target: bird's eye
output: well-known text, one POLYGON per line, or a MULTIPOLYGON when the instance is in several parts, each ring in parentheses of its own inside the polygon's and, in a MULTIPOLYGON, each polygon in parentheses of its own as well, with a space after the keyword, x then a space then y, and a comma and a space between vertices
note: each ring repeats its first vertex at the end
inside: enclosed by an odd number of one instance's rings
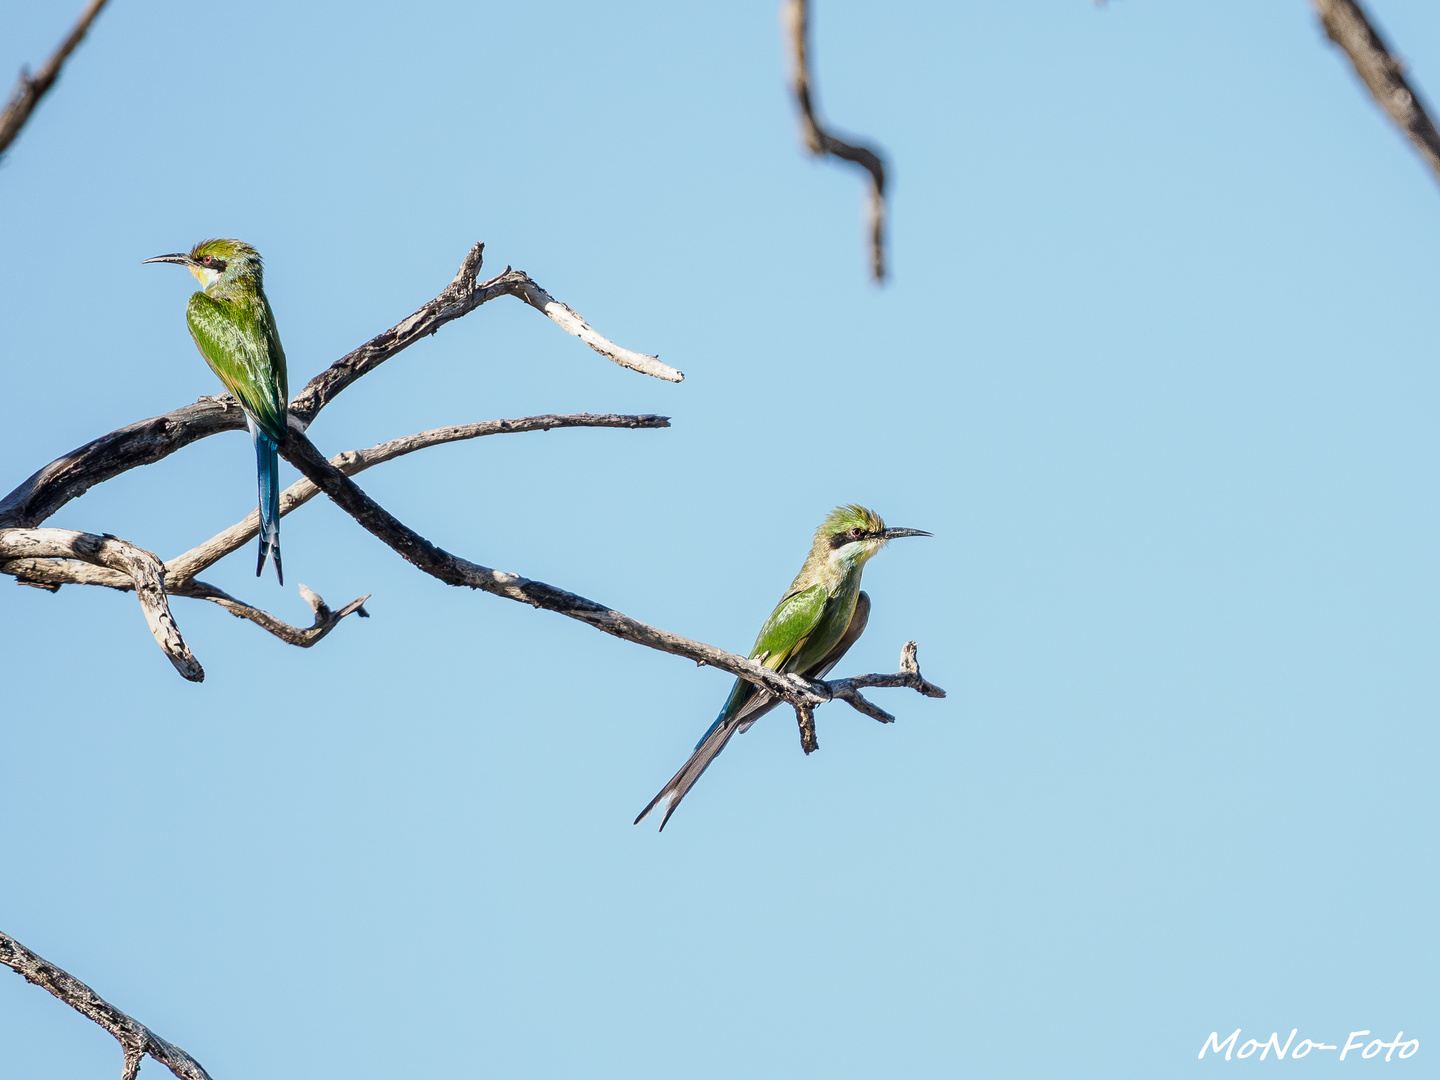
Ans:
POLYGON ((859 540, 863 535, 863 530, 858 527, 852 527, 848 532, 849 537, 853 540, 859 540))
POLYGON ((207 255, 203 257, 203 262, 208 265, 212 262, 213 256, 207 255))

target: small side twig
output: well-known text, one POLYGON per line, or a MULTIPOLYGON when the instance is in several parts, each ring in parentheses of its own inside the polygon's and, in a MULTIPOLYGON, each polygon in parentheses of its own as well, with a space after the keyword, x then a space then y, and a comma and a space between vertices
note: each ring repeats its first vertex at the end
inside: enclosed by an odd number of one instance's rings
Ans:
POLYGON ((120 1044, 124 1057, 122 1080, 134 1080, 141 1060, 147 1054, 166 1067, 181 1080, 211 1080, 206 1070, 182 1049, 157 1036, 154 1032, 96 994, 88 985, 37 955, 6 934, 0 931, 0 963, 9 967, 31 983, 40 986, 115 1037, 120 1044))
POLYGON ((1355 70, 1378 103, 1418 150, 1436 176, 1440 180, 1440 135, 1427 113, 1419 96, 1404 77, 1404 63, 1393 54, 1357 0, 1311 0, 1328 38, 1349 55, 1355 70))
POLYGON ((922 677, 918 663, 916 642, 910 640, 902 649, 898 674, 875 674, 829 681, 827 685, 833 698, 845 701, 858 711, 883 723, 893 723, 895 717, 872 703, 860 693, 860 689, 872 687, 910 688, 930 698, 945 698, 944 690, 922 677))
POLYGON ((870 174, 871 186, 868 207, 872 276, 877 283, 883 282, 885 276, 884 245, 886 207, 885 200, 885 169, 880 153, 862 144, 846 142, 825 129, 817 118, 808 68, 809 35, 808 0, 782 0, 782 21, 788 31, 791 62, 791 87, 800 115, 802 142, 809 151, 817 156, 828 154, 859 166, 870 174))
POLYGON ((238 618, 248 620, 288 644, 303 648, 309 648, 325 637, 344 618, 353 613, 362 618, 370 617, 364 606, 373 594, 367 594, 352 601, 338 610, 331 610, 321 597, 303 584, 299 585, 300 594, 315 614, 314 624, 307 628, 295 627, 233 597, 219 589, 199 581, 190 581, 183 586, 183 590, 174 594, 214 602, 238 618))
POLYGON ((39 101, 51 88, 58 78, 63 64, 85 36, 90 25, 108 0, 91 0, 66 38, 36 74, 32 76, 22 70, 0 117, 0 154, 4 153, 26 123, 39 101))
POLYGON ((813 705, 805 703, 795 705, 795 708, 801 745, 803 751, 807 756, 818 749, 813 705))

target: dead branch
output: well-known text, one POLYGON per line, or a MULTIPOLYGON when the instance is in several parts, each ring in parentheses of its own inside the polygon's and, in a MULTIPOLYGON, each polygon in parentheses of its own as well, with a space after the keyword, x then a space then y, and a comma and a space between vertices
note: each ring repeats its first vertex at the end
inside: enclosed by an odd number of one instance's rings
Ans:
POLYGON ((868 208, 871 248, 871 273, 877 283, 884 281, 885 170, 882 159, 877 151, 862 144, 854 144, 841 140, 822 126, 816 115, 808 69, 808 0, 782 0, 782 21, 788 33, 791 50, 791 88, 800 114, 802 141, 806 149, 817 156, 828 154, 866 169, 872 179, 868 208))
MULTIPOLYGON (((197 574, 257 536, 259 515, 253 511, 244 520, 163 565, 167 595, 208 600, 253 623, 287 643, 308 648, 326 636, 348 613, 368 617, 363 607, 368 594, 333 612, 317 594, 301 584, 300 593, 316 614, 315 622, 308 628, 295 627, 208 584, 194 580, 197 574)), ((577 427, 648 428, 669 427, 669 418, 655 415, 587 414, 550 414, 438 428, 385 442, 367 449, 346 451, 330 459, 347 476, 428 447, 492 435, 577 427)), ((27 531, 7 532, 0 529, 0 573, 13 575, 19 583, 55 591, 65 584, 94 585, 125 591, 134 589, 134 577, 102 563, 75 562, 67 557, 42 558, 34 542, 23 543, 27 531), (15 550, 25 550, 26 556, 6 561, 4 540, 14 536, 15 550)), ((281 516, 310 501, 320 490, 304 478, 289 487, 281 496, 281 516)))
POLYGON ((507 267, 500 275, 478 285, 475 280, 482 263, 484 243, 477 243, 469 252, 451 283, 435 298, 407 318, 340 359, 310 381, 290 404, 290 416, 300 420, 302 431, 327 404, 346 387, 422 337, 435 333, 443 325, 467 314, 498 296, 511 295, 521 298, 596 351, 624 367, 671 382, 683 381, 683 373, 662 363, 656 357, 624 349, 595 332, 573 310, 555 300, 524 273, 507 267))
MULTIPOLYGON (((137 467, 154 463, 204 437, 245 427, 244 413, 230 395, 207 396, 171 412, 119 428, 49 463, 0 500, 0 527, 35 527, 91 487, 137 467)), ((525 274, 508 269, 492 280, 476 285, 475 278, 482 264, 483 243, 474 245, 454 278, 442 293, 406 319, 345 356, 311 380, 290 404, 290 416, 304 430, 321 410, 351 383, 425 336, 496 297, 534 292, 534 298, 526 300, 568 331, 617 363, 669 381, 679 382, 684 375, 651 357, 620 348, 589 328, 578 315, 549 296, 525 274), (567 311, 590 337, 565 321, 567 311)))
POLYGON ((125 575, 136 594, 146 621, 159 646, 180 674, 189 681, 203 682, 203 669, 186 644, 169 610, 164 584, 165 568, 154 554, 110 535, 101 536, 69 530, 39 528, 0 530, 0 564, 10 559, 69 559, 104 567, 125 575))
MULTIPOLYGON (((388 441, 367 449, 346 451, 331 458, 331 463, 347 476, 352 476, 374 466, 428 447, 494 435, 577 427, 646 428, 669 427, 669 418, 655 415, 587 414, 549 414, 522 418, 494 420, 471 424, 447 426, 388 441)), ((167 563, 166 567, 171 583, 187 581, 221 558, 245 545, 258 534, 258 511, 252 511, 246 519, 167 563)), ((310 480, 302 479, 285 490, 280 499, 281 517, 311 500, 320 491, 310 480)))
POLYGON ((189 581, 177 595, 212 601, 239 618, 250 621, 288 644, 303 648, 309 648, 324 637, 349 614, 356 613, 362 618, 370 617, 364 606, 371 594, 353 600, 337 611, 330 609, 323 599, 303 584, 299 585, 300 594, 316 615, 312 626, 305 628, 294 627, 203 582, 189 581))
POLYGON ((91 0, 70 33, 36 74, 32 76, 22 69, 4 109, 0 114, 0 155, 4 152, 17 136, 41 98, 47 93, 57 80, 64 62, 79 44, 107 0, 91 0))
MULTIPOLYGON (((442 549, 406 526, 372 499, 336 466, 332 465, 303 433, 293 428, 280 453, 360 525, 422 571, 450 585, 473 588, 570 617, 624 640, 722 669, 752 683, 795 707, 819 705, 837 696, 828 683, 774 671, 761 664, 636 620, 604 605, 546 583, 476 564, 442 549)), ((840 696, 853 704, 860 686, 924 686, 935 692, 929 696, 943 696, 943 691, 920 678, 916 671, 863 677, 852 686, 841 686, 840 696)))
POLYGON ((107 1031, 119 1041, 124 1057, 122 1080, 134 1080, 142 1058, 148 1054, 182 1080, 210 1080, 208 1073, 185 1051, 161 1038, 145 1026, 100 997, 87 985, 29 950, 9 936, 0 931, 0 961, 33 984, 40 986, 107 1031))
POLYGON ((942 698, 946 696, 944 690, 924 679, 919 670, 916 641, 909 641, 902 649, 898 673, 891 675, 875 674, 829 681, 828 685, 833 698, 844 700, 858 711, 883 723, 894 723, 895 717, 871 703, 858 691, 870 687, 903 687, 912 689, 928 697, 942 698))
POLYGON ((1375 99, 1418 150, 1436 176, 1440 179, 1440 135, 1427 113, 1420 98, 1404 77, 1404 63, 1392 53, 1357 0, 1311 0, 1329 39, 1346 52, 1356 71, 1375 99))

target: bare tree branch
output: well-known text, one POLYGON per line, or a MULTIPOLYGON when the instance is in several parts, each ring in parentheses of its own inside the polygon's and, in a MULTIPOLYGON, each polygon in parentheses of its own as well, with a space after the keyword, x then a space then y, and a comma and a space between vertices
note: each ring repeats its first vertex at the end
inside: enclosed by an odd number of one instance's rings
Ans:
POLYGON ((230 395, 206 397, 160 416, 133 423, 104 435, 49 463, 0 500, 0 527, 36 527, 73 499, 83 494, 91 487, 137 467, 155 463, 195 441, 223 431, 245 429, 244 412, 230 395))
POLYGON ((871 189, 868 203, 871 249, 871 273, 877 283, 884 281, 885 176, 884 164, 878 152, 862 144, 854 144, 841 140, 823 127, 816 115, 808 69, 808 45, 809 35, 808 0, 782 0, 782 22, 788 32, 791 49, 791 89, 800 113, 802 140, 805 147, 815 155, 829 154, 867 170, 871 178, 871 189))
POLYGON ((924 679, 919 670, 916 642, 910 641, 902 648, 899 673, 892 675, 875 674, 829 681, 828 685, 833 698, 844 700, 858 711, 883 723, 895 722, 894 716, 874 705, 859 692, 864 687, 903 687, 913 689, 927 697, 942 698, 946 696, 944 690, 924 679))
POLYGON ((1357 73, 1380 105, 1418 150, 1436 176, 1440 180, 1440 135, 1427 113, 1419 96, 1404 78, 1404 62, 1394 56, 1357 0, 1312 0, 1320 22, 1331 40, 1348 54, 1357 73))
MULTIPOLYGON (((361 525, 406 560, 424 572, 448 584, 479 589, 501 597, 562 614, 627 641, 717 667, 757 685, 796 708, 817 705, 836 697, 830 684, 772 670, 754 661, 646 624, 596 602, 545 583, 476 564, 439 548, 391 515, 323 456, 304 434, 293 427, 280 453, 361 525)), ((858 686, 926 686, 942 697, 944 692, 921 679, 917 671, 863 677, 852 687, 842 686, 841 696, 852 700, 858 686)))
MULTIPOLYGON (((651 357, 623 349, 594 332, 572 310, 558 303, 521 272, 507 270, 494 279, 478 285, 474 282, 482 261, 483 244, 474 245, 452 281, 441 294, 399 324, 346 355, 310 381, 290 405, 290 415, 304 430, 325 406, 347 386, 405 348, 499 295, 520 295, 562 327, 617 363, 671 381, 680 381, 684 375, 651 357), (571 317, 585 332, 565 321, 571 317)), ((0 527, 36 527, 70 501, 96 485, 139 466, 153 464, 197 440, 220 432, 245 428, 244 413, 230 395, 209 396, 165 414, 122 427, 79 448, 43 467, 0 501, 0 527)))
POLYGON ((592 330, 573 310, 555 300, 524 273, 507 268, 499 276, 477 285, 476 278, 482 263, 484 243, 477 243, 469 252, 451 283, 436 297, 400 323, 347 354, 311 380, 290 404, 290 415, 301 422, 302 431, 327 404, 346 387, 422 337, 435 333, 441 326, 463 316, 498 296, 511 295, 521 298, 596 351, 620 365, 670 382, 682 382, 684 374, 653 357, 620 347, 592 330))
POLYGON ((126 575, 136 593, 145 619, 160 648, 183 677, 194 682, 203 681, 204 671, 186 644, 169 610, 164 584, 165 568, 155 555, 123 540, 107 535, 101 536, 69 530, 40 528, 0 530, 0 563, 13 559, 70 559, 105 567, 126 575))
MULTIPOLYGON (((195 575, 253 539, 258 531, 258 514, 252 511, 246 519, 165 564, 165 591, 168 595, 208 600, 257 625, 289 644, 307 648, 324 638, 348 613, 368 617, 363 607, 367 594, 335 612, 302 583, 300 592, 317 616, 309 628, 294 627, 208 584, 194 580, 195 575)), ((448 426, 392 440, 367 449, 347 451, 332 457, 331 462, 347 476, 428 447, 492 435, 575 427, 648 428, 669 427, 669 418, 655 415, 589 414, 549 414, 448 426)), ((85 584, 127 590, 134 589, 133 577, 106 564, 70 561, 65 557, 43 558, 30 533, 0 531, 0 572, 15 576, 18 583, 56 591, 64 584, 85 584), (7 561, 5 541, 13 536, 15 550, 25 550, 26 556, 7 561)), ((320 490, 303 478, 281 494, 282 516, 313 498, 320 490)))
POLYGON ((332 611, 320 596, 303 584, 299 585, 300 594, 316 614, 312 626, 305 628, 294 627, 203 582, 191 581, 172 594, 212 601, 239 618, 250 621, 286 643, 307 649, 326 636, 346 616, 354 613, 363 618, 370 617, 363 606, 371 594, 357 598, 337 611, 332 611))
POLYGON ((134 1080, 141 1058, 148 1054, 182 1080, 210 1080, 208 1073, 185 1051, 161 1038, 145 1026, 103 999, 84 983, 30 951, 14 939, 0 931, 0 961, 33 984, 40 986, 107 1031, 120 1043, 124 1056, 122 1080, 134 1080))
POLYGON ((8 148, 29 118, 39 101, 55 83, 66 60, 84 37, 95 18, 108 0, 91 0, 69 34, 35 76, 22 69, 4 109, 0 114, 0 155, 8 148))

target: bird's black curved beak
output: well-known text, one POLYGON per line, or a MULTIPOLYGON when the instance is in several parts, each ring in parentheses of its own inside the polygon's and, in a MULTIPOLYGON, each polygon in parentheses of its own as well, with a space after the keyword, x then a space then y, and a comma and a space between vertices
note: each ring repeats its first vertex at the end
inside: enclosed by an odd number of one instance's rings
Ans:
POLYGON ((170 263, 188 266, 192 263, 191 256, 187 253, 176 253, 158 256, 148 259, 142 261, 142 265, 152 263, 170 263))
POLYGON ((883 539, 887 541, 897 538, 916 536, 930 537, 934 534, 925 531, 907 528, 887 528, 882 535, 883 539))

